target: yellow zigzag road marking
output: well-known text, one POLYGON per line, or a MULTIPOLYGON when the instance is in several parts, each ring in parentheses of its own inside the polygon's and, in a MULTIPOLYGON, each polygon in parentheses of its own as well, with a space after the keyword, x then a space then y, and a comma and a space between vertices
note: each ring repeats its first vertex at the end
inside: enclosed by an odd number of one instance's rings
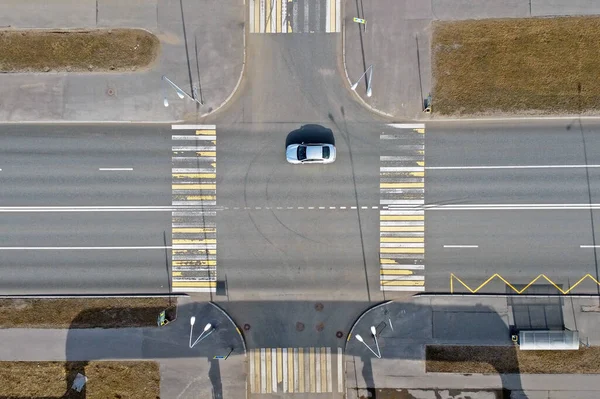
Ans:
POLYGON ((568 294, 571 291, 586 279, 590 279, 600 286, 600 282, 590 274, 587 274, 578 281, 568 289, 566 291, 562 289, 555 283, 549 278, 545 275, 541 274, 536 277, 528 284, 524 288, 520 290, 516 289, 513 285, 500 275, 496 273, 490 277, 476 288, 474 289, 471 288, 459 278, 451 272, 450 286, 450 290, 452 294, 454 291, 454 285, 453 280, 456 279, 460 283, 468 290, 472 293, 476 293, 478 291, 486 285, 495 278, 499 279, 503 282, 515 292, 518 294, 522 293, 539 279, 543 278, 552 285, 560 292, 564 295, 568 294))

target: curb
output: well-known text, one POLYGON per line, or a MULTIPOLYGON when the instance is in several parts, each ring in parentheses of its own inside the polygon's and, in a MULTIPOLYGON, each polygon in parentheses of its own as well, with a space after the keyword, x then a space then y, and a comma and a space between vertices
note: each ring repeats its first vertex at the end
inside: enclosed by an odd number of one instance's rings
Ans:
POLYGON ((364 316, 372 310, 376 309, 382 306, 387 305, 393 302, 393 300, 388 300, 381 302, 372 306, 368 308, 360 314, 353 324, 348 333, 346 341, 344 345, 344 353, 348 352, 347 351, 347 346, 352 336, 354 329, 364 316))
MULTIPOLYGON (((225 106, 232 98, 237 92, 239 87, 240 86, 244 76, 246 63, 246 23, 244 19, 243 34, 243 52, 242 69, 236 85, 233 90, 227 98, 217 107, 211 111, 207 113, 199 115, 199 118, 204 118, 215 113, 225 106)), ((247 7, 245 5, 245 0, 243 3, 244 11, 244 15, 246 15, 246 11, 247 7)))
MULTIPOLYGON (((342 55, 343 67, 346 78, 349 86, 351 86, 352 82, 349 77, 346 65, 346 55, 345 46, 346 42, 345 33, 346 30, 345 17, 342 24, 342 55)), ((361 104, 375 113, 389 118, 394 118, 394 115, 389 114, 385 112, 381 111, 370 105, 359 95, 356 91, 350 90, 359 101, 361 104)), ((343 4, 344 9, 341 15, 345 15, 345 1, 343 4)))
POLYGON ((438 118, 436 117, 424 119, 416 119, 414 120, 423 123, 448 122, 495 122, 518 121, 541 121, 564 120, 600 120, 600 116, 583 116, 573 115, 571 116, 534 116, 512 117, 493 117, 471 118, 446 118, 442 117, 438 118))
POLYGON ((209 303, 225 315, 228 320, 234 325, 243 345, 244 353, 245 357, 247 357, 247 350, 245 340, 242 333, 240 329, 235 323, 225 310, 215 303, 211 301, 209 303))
POLYGON ((128 298, 160 298, 179 297, 186 298, 190 296, 185 293, 173 293, 169 294, 117 294, 79 295, 75 294, 69 295, 0 295, 0 299, 83 299, 128 298))

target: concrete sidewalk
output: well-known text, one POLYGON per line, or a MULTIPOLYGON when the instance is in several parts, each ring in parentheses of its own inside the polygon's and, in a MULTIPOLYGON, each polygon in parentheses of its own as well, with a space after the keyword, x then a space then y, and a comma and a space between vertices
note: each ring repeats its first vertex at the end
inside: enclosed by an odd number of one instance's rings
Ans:
POLYGON ((41 329, 0 329, 0 340, 4 343, 0 347, 0 360, 37 361, 67 361, 114 360, 124 359, 133 360, 153 360, 159 362, 161 375, 161 398, 185 398, 208 397, 237 399, 246 397, 246 353, 245 344, 236 326, 220 308, 210 303, 197 303, 185 298, 180 298, 176 320, 163 327, 149 328, 114 329, 83 329, 63 330, 41 329), (193 314, 196 318, 196 323, 192 332, 192 342, 196 340, 206 324, 211 323, 216 328, 212 334, 190 349, 190 318, 193 314), (214 356, 226 356, 230 356, 225 360, 215 360, 214 356))
POLYGON ((137 0, 131 1, 109 0, 33 0, 27 1, 7 0, 0 2, 0 28, 20 29, 39 28, 106 28, 119 27, 142 28, 154 33, 160 39, 161 47, 158 61, 149 71, 125 73, 72 73, 0 74, 2 93, 0 100, 0 122, 43 121, 131 121, 162 122, 186 119, 194 120, 217 109, 232 96, 243 74, 245 33, 243 0, 208 0, 200 2, 191 0, 137 0), (175 91, 160 80, 164 74, 190 95, 195 84, 205 105, 198 105, 190 100, 178 98, 175 91), (170 106, 165 108, 162 101, 166 93, 170 106))
POLYGON ((354 83, 369 66, 373 64, 372 97, 366 97, 366 86, 364 77, 357 89, 357 94, 365 105, 378 112, 400 119, 429 120, 429 114, 423 113, 423 102, 433 90, 431 59, 431 44, 432 22, 436 20, 458 20, 492 18, 517 18, 568 15, 600 15, 600 2, 592 0, 377 0, 370 1, 358 0, 345 0, 344 5, 343 35, 344 39, 344 63, 350 84, 354 83), (366 19, 366 25, 361 25, 353 21, 354 16, 366 19))
POLYGON ((600 333, 597 328, 600 318, 598 299, 549 298, 532 298, 518 297, 513 299, 474 297, 420 297, 411 302, 393 302, 375 307, 365 313, 353 328, 346 349, 346 367, 348 398, 357 398, 368 388, 390 388, 412 390, 416 396, 451 390, 476 398, 488 398, 490 390, 499 391, 503 389, 511 391, 514 397, 543 398, 587 398, 600 397, 600 381, 597 375, 535 375, 531 374, 513 375, 502 375, 425 373, 425 348, 426 344, 512 345, 509 327, 516 326, 522 329, 565 328, 578 331, 583 345, 600 345, 600 333), (356 339, 356 334, 360 334, 368 345, 377 353, 375 342, 370 333, 370 326, 376 327, 382 359, 376 358, 368 348, 356 339))

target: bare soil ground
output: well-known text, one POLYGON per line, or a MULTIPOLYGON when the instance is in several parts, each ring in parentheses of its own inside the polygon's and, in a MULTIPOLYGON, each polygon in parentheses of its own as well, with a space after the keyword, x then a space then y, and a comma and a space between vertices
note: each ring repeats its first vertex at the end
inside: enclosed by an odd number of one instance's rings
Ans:
POLYGON ((160 43, 157 37, 149 32, 141 29, 100 29, 96 30, 0 30, 0 73, 31 72, 91 72, 117 72, 137 70, 149 67, 156 59, 160 49, 160 43))
POLYGON ((432 46, 434 89, 432 95, 432 109, 434 113, 457 116, 471 114, 511 113, 522 114, 596 113, 600 108, 600 81, 598 77, 598 55, 600 51, 600 17, 563 17, 559 18, 495 19, 434 23, 432 46))
POLYGON ((589 347, 574 351, 520 351, 518 347, 504 346, 426 346, 426 372, 506 374, 510 373, 533 374, 600 374, 600 347, 589 347))
POLYGON ((84 298, 62 299, 0 299, 0 328, 108 328, 157 326, 157 318, 160 312, 168 308, 174 311, 177 304, 177 298, 106 298, 92 299, 84 298))
POLYGON ((158 363, 149 361, 94 361, 90 362, 0 362, 0 398, 62 398, 73 399, 77 398, 86 399, 126 398, 131 399, 154 399, 160 397, 160 375, 158 363), (85 375, 88 379, 84 389, 80 393, 70 388, 78 372, 85 375))

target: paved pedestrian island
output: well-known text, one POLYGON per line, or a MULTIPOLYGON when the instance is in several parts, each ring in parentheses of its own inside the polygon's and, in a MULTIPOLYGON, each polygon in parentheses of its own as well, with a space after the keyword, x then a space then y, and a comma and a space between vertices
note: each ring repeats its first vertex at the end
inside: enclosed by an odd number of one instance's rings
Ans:
POLYGON ((253 394, 304 393, 319 394, 344 393, 343 348, 317 347, 310 347, 308 348, 262 348, 249 350, 249 391, 253 394))

